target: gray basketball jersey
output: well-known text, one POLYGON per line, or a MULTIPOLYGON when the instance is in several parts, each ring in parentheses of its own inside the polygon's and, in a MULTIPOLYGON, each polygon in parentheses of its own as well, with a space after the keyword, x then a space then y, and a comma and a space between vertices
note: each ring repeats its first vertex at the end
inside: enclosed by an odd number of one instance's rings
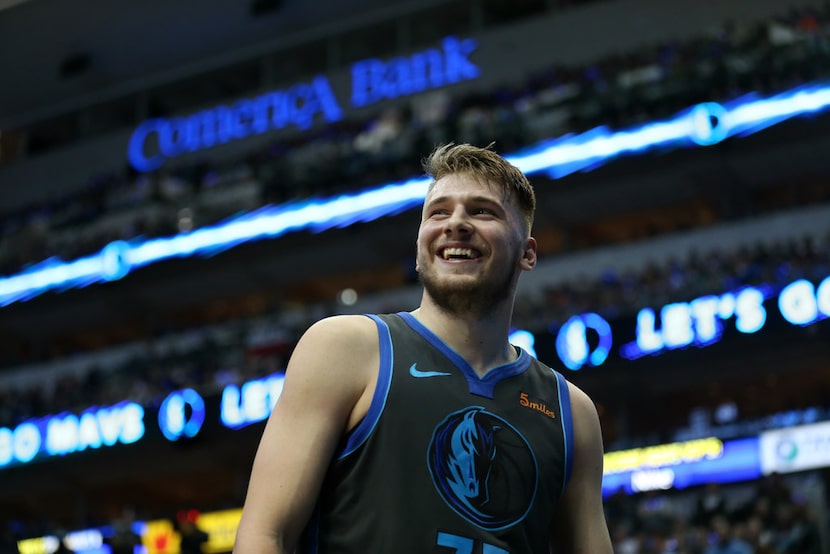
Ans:
POLYGON ((518 358, 479 377, 469 364, 408 312, 369 316, 376 321, 380 340, 380 365, 376 390, 366 418, 345 438, 328 470, 312 519, 304 532, 300 554, 421 554, 425 553, 490 554, 547 553, 554 510, 570 473, 572 458, 572 422, 567 384, 562 376, 520 349, 518 358))

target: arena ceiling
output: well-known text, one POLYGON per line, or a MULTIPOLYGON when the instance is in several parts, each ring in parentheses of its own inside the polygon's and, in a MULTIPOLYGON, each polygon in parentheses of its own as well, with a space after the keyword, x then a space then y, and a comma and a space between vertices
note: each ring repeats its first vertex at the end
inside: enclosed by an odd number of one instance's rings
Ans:
POLYGON ((81 107, 95 99, 114 97, 246 59, 315 37, 325 37, 397 13, 404 13, 413 5, 436 4, 443 0, 179 0, 172 2, 161 0, 0 0, 0 72, 3 82, 0 92, 0 126, 16 126, 81 107))

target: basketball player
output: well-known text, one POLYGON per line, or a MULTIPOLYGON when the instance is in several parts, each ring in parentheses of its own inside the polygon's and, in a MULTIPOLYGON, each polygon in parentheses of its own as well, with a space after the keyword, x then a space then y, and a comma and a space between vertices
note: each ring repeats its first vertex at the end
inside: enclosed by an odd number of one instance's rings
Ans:
POLYGON ((411 312, 362 316, 333 316, 313 324, 300 340, 287 367, 284 389, 266 426, 254 463, 234 553, 420 554, 430 552, 463 554, 546 553, 610 554, 612 549, 600 499, 603 449, 597 412, 587 395, 507 340, 519 274, 534 267, 537 257, 535 239, 530 236, 535 208, 534 191, 523 173, 489 149, 453 144, 439 147, 423 164, 434 181, 427 192, 417 239, 417 270, 424 288, 420 306, 411 312))

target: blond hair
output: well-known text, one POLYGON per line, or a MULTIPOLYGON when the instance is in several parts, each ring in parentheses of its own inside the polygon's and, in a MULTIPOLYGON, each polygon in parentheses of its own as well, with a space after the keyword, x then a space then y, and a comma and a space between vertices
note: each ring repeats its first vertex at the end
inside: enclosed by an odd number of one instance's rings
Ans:
POLYGON ((501 187, 507 197, 512 199, 518 207, 526 225, 526 229, 529 234, 533 223, 536 205, 535 192, 524 173, 491 149, 492 143, 484 148, 463 144, 448 143, 437 147, 422 163, 423 169, 433 180, 429 188, 430 192, 437 181, 446 176, 460 173, 469 174, 501 187))

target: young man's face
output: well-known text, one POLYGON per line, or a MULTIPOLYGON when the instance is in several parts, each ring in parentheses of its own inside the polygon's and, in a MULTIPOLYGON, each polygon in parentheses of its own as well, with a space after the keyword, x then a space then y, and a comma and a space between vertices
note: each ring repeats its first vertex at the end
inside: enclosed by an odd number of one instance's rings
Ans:
POLYGON ((503 301, 511 297, 520 271, 532 269, 536 259, 535 240, 527 237, 524 221, 514 201, 506 198, 502 188, 467 174, 452 174, 437 181, 426 198, 417 240, 417 269, 426 292, 440 306, 452 312, 486 313, 503 301))

